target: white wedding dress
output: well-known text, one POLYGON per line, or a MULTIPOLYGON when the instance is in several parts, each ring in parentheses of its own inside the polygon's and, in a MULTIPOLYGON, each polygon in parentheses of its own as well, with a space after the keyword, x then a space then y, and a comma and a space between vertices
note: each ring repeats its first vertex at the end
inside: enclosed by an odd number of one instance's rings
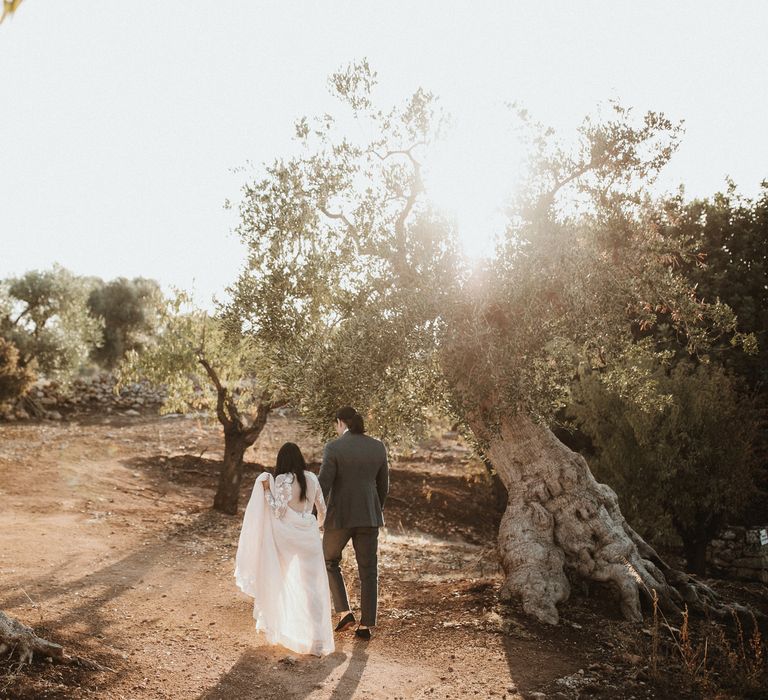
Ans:
POLYGON ((293 474, 281 474, 275 479, 268 473, 261 474, 255 484, 244 517, 236 558, 235 576, 238 587, 255 600, 253 613, 257 629, 264 632, 269 643, 280 644, 297 653, 307 653, 320 656, 334 652, 329 588, 319 529, 325 517, 326 508, 318 478, 311 472, 305 471, 307 486, 306 500, 300 501, 300 487, 293 474), (268 478, 270 489, 265 492, 262 482, 268 478), (312 513, 313 506, 317 508, 317 520, 312 513))

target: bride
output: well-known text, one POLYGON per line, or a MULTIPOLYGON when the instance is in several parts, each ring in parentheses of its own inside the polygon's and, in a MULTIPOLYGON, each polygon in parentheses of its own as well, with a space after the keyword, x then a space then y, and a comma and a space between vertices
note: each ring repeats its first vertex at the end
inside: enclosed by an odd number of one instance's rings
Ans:
POLYGON ((253 613, 257 629, 264 632, 269 643, 280 644, 297 653, 307 653, 320 656, 332 653, 334 648, 328 581, 318 526, 322 526, 326 509, 321 487, 316 476, 306 469, 306 463, 298 445, 288 442, 278 452, 274 479, 268 472, 261 474, 255 484, 244 517, 236 558, 235 576, 238 587, 255 600, 253 613), (317 520, 312 513, 313 506, 317 508, 317 520))

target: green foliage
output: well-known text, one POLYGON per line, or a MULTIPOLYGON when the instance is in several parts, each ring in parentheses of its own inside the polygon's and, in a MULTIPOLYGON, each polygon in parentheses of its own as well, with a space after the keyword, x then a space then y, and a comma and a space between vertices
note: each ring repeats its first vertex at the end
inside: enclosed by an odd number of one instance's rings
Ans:
POLYGON ((157 282, 151 279, 137 278, 131 280, 121 277, 106 283, 98 279, 88 298, 88 306, 91 314, 96 318, 100 319, 103 325, 101 341, 92 353, 95 360, 105 368, 114 368, 129 350, 140 351, 149 342, 157 327, 158 317, 163 301, 163 295, 157 282))
POLYGON ((221 322, 193 306, 189 297, 181 291, 172 298, 167 300, 159 313, 156 339, 139 352, 135 349, 129 350, 117 370, 118 386, 145 378, 156 385, 166 387, 168 393, 162 412, 186 412, 190 410, 213 411, 217 404, 217 392, 199 359, 204 356, 215 369, 222 384, 227 385, 243 406, 247 408, 258 401, 266 387, 253 378, 264 375, 260 355, 248 340, 227 336, 221 322))
MULTIPOLYGON (((685 273, 696 286, 697 294, 705 300, 724 302, 737 314, 740 332, 735 338, 724 337, 714 343, 708 354, 712 361, 723 366, 742 379, 743 383, 755 399, 756 410, 763 415, 768 409, 768 270, 768 182, 763 182, 760 194, 753 200, 739 196, 733 183, 729 182, 727 190, 708 199, 685 202, 681 194, 669 200, 659 215, 659 226, 668 238, 679 241, 697 251, 697 255, 683 266, 685 273), (746 352, 734 352, 732 345, 734 339, 742 343, 746 352)), ((762 462, 762 472, 757 482, 764 495, 762 501, 756 501, 745 517, 754 522, 761 522, 768 500, 768 465, 765 458, 768 453, 768 430, 762 429, 756 448, 762 462)), ((661 340, 671 349, 677 349, 677 339, 669 334, 661 340)))
MULTIPOLYGON (((498 418, 520 411, 548 420, 565 404, 571 382, 581 367, 620 366, 628 352, 652 357, 659 351, 651 345, 636 346, 637 332, 664 323, 685 337, 689 353, 704 353, 718 338, 734 336, 735 318, 724 304, 701 302, 680 267, 695 251, 664 235, 654 218, 656 205, 643 189, 676 149, 680 128, 658 112, 638 116, 615 104, 607 118, 584 121, 576 148, 565 149, 551 131, 530 123, 531 175, 528 186, 510 206, 507 233, 494 259, 473 271, 458 253, 452 226, 431 208, 421 175, 421 164, 446 124, 435 97, 420 88, 402 105, 385 111, 375 106, 375 75, 364 62, 341 71, 329 81, 341 103, 341 113, 352 117, 356 129, 345 132, 335 115, 299 120, 295 130, 303 151, 291 160, 278 160, 242 190, 240 235, 249 250, 247 267, 231 290, 232 300, 222 311, 229 332, 252 339, 272 363, 270 377, 282 395, 292 398, 313 426, 322 430, 339 404, 351 403, 368 416, 377 432, 392 437, 418 427, 435 405, 467 424, 493 425, 498 418)), ((638 372, 625 389, 648 403, 659 403, 649 373, 638 372)))
POLYGON ((89 290, 88 280, 76 276, 56 264, 51 270, 26 272, 23 276, 5 281, 5 301, 0 306, 0 336, 13 343, 19 349, 19 364, 23 366, 36 365, 41 373, 50 378, 66 380, 87 360, 90 351, 100 335, 100 323, 88 313, 87 301, 89 290))
POLYGON ((680 128, 655 112, 636 119, 630 111, 614 105, 614 114, 602 123, 587 119, 579 132, 578 144, 570 152, 559 146, 553 134, 543 129, 533 140, 530 183, 511 210, 506 236, 495 258, 475 276, 473 294, 466 294, 460 317, 452 319, 447 368, 459 413, 475 413, 478 405, 467 398, 481 394, 480 409, 498 418, 512 411, 524 411, 546 421, 565 405, 571 382, 583 368, 617 368, 613 378, 636 401, 654 404, 664 400, 656 394, 651 376, 642 368, 662 359, 668 348, 636 343, 639 338, 663 325, 683 339, 687 354, 703 354, 720 338, 733 338, 736 328, 732 310, 717 300, 704 304, 682 269, 682 262, 695 259, 696 249, 691 243, 669 236, 656 223, 658 204, 645 190, 675 149, 680 128))
POLYGON ((719 365, 681 362, 671 368, 658 367, 650 373, 659 393, 668 397, 666 405, 647 408, 607 387, 600 373, 591 373, 575 384, 572 404, 569 409, 581 429, 591 437, 595 450, 590 465, 597 478, 610 484, 618 493, 623 513, 642 534, 658 542, 671 544, 678 535, 684 543, 708 541, 727 519, 738 516, 755 494, 756 455, 754 449, 760 427, 753 402, 739 392, 737 382, 719 365))
POLYGON ((679 196, 668 202, 661 224, 665 226, 667 235, 687 242, 699 252, 694 264, 689 265, 686 273, 696 286, 699 295, 706 300, 722 300, 736 313, 742 333, 753 335, 748 340, 750 353, 731 353, 727 342, 712 349, 718 360, 745 378, 749 386, 765 394, 768 389, 768 365, 766 361, 768 340, 768 181, 762 183, 761 193, 754 201, 738 195, 734 183, 729 183, 727 191, 706 200, 697 200, 687 203, 679 196))
POLYGON ((429 144, 441 119, 432 96, 421 90, 403 105, 386 112, 373 108, 370 92, 376 77, 364 63, 331 78, 333 89, 370 139, 356 141, 340 131, 336 118, 328 114, 316 120, 301 119, 296 130, 304 152, 290 161, 280 160, 267 167, 264 177, 244 187, 239 232, 249 251, 247 267, 231 290, 233 300, 221 311, 229 332, 249 338, 269 359, 274 395, 290 399, 318 432, 329 430, 335 408, 349 402, 368 414, 377 433, 390 436, 424 422, 434 395, 436 365, 435 344, 440 332, 440 307, 448 304, 462 268, 446 226, 426 206, 415 148, 429 144))
POLYGON ((34 373, 30 367, 19 366, 19 353, 16 347, 10 342, 0 337, 0 403, 8 400, 12 401, 24 395, 35 379, 34 373))

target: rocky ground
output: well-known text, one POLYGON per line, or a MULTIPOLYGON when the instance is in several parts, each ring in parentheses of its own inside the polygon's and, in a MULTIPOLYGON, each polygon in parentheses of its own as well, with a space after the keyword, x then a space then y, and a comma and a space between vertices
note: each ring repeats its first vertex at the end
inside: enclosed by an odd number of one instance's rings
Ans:
MULTIPOLYGON (((202 418, 136 416, 114 411, 88 414, 72 421, 0 423, 0 608, 74 653, 94 659, 114 671, 97 672, 38 661, 21 669, 7 659, 0 661, 0 698, 196 698, 200 699, 275 698, 582 698, 697 697, 674 677, 681 669, 673 664, 654 675, 649 665, 650 632, 621 621, 612 593, 602 588, 578 589, 563 610, 563 625, 548 628, 531 621, 514 605, 501 604, 494 536, 498 516, 484 469, 453 436, 430 441, 394 460, 386 527, 381 536, 381 617, 376 637, 368 645, 347 634, 339 638, 336 653, 322 659, 292 655, 283 648, 266 646, 253 629, 250 602, 234 587, 233 564, 240 521, 210 510, 222 439, 218 427, 202 418)), ((274 416, 254 450, 250 451, 243 504, 262 465, 271 465, 277 448, 288 438, 299 442, 316 468, 321 446, 288 417, 274 416)), ((762 606, 767 602, 764 585, 728 590, 762 606)), ((355 580, 352 557, 344 562, 351 583, 355 580)), ((742 697, 736 689, 721 697, 742 697)))

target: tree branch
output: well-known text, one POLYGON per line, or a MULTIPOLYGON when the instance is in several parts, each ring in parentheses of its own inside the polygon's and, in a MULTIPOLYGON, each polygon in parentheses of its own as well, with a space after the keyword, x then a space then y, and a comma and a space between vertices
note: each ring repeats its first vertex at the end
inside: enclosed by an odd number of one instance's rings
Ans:
POLYGON ((595 168, 598 164, 591 160, 590 161, 578 167, 569 174, 558 181, 547 191, 542 199, 544 199, 549 202, 553 201, 557 192, 571 182, 577 179, 591 170, 595 168))
POLYGON ((328 210, 324 204, 318 204, 318 209, 327 217, 331 219, 340 220, 350 229, 356 232, 356 228, 349 220, 343 212, 334 213, 328 210))
POLYGON ((245 439, 248 444, 253 444, 261 433, 266 424, 269 413, 272 409, 270 403, 264 402, 260 402, 258 406, 256 415, 251 425, 245 432, 245 439))
POLYGON ((419 146, 426 145, 426 141, 420 141, 413 143, 408 149, 397 149, 389 150, 382 154, 378 153, 373 147, 369 151, 381 160, 385 160, 392 156, 399 155, 403 155, 407 157, 416 168, 420 168, 421 164, 417 161, 413 155, 413 150, 419 146))
POLYGON ((30 311, 31 307, 28 305, 17 317, 16 319, 12 321, 12 326, 16 326, 23 317, 30 311))
POLYGON ((395 223, 395 259, 394 257, 395 270, 400 277, 407 279, 411 277, 411 271, 408 265, 406 257, 406 223, 415 205, 419 195, 423 192, 424 188, 421 176, 421 166, 416 160, 411 158, 413 165, 413 174, 410 191, 405 198, 405 203, 397 217, 395 223))
POLYGON ((218 419, 226 429, 232 429, 235 423, 226 414, 224 409, 225 404, 228 400, 228 394, 227 390, 221 383, 217 374, 205 357, 200 353, 198 356, 198 361, 204 368, 210 379, 217 391, 217 401, 216 412, 218 419))
POLYGON ((359 232, 357 228, 342 211, 336 212, 329 211, 325 204, 318 203, 317 208, 318 206, 319 211, 329 219, 341 221, 347 228, 356 250, 359 255, 361 251, 360 248, 359 232))

